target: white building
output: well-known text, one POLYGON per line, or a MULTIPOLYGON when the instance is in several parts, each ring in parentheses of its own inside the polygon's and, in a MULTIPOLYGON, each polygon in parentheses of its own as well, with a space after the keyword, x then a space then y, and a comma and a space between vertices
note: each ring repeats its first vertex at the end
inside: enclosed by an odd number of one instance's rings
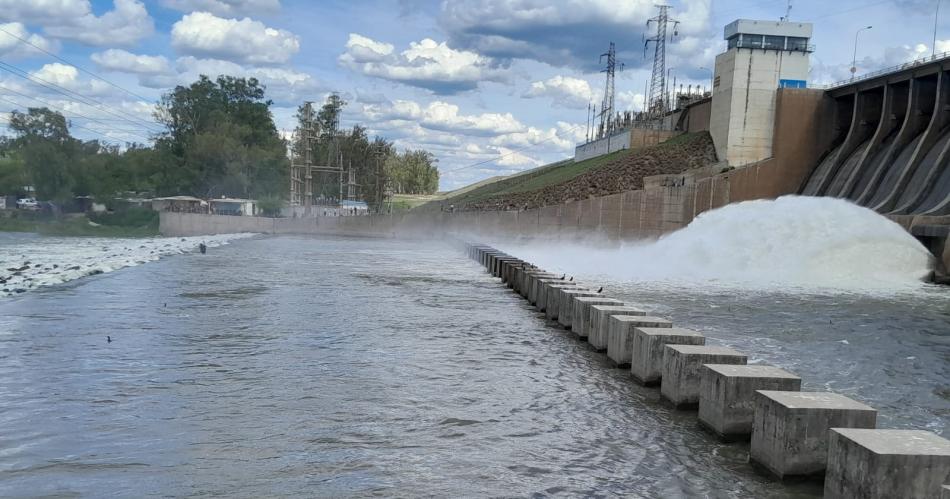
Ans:
POLYGON ((710 124, 710 133, 713 139, 718 157, 734 167, 739 167, 771 157, 772 153, 773 125, 777 89, 781 87, 805 88, 807 84, 811 47, 812 23, 783 22, 739 19, 724 27, 724 36, 727 41, 727 51, 716 56, 710 124))

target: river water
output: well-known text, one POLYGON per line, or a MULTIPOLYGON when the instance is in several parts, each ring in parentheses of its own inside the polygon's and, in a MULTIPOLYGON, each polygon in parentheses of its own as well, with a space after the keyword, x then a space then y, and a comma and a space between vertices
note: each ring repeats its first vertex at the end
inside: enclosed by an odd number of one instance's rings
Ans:
MULTIPOLYGON (((621 495, 631 497, 820 497, 820 485, 781 485, 755 474, 747 464, 747 444, 720 444, 697 427, 694 413, 671 411, 658 403, 658 390, 636 386, 625 371, 610 368, 604 357, 550 324, 456 248, 433 242, 372 239, 280 237, 238 240, 200 254, 193 251, 0 299, 0 496, 124 497, 218 495, 245 497, 621 495)), ((896 295, 756 293, 607 281, 608 291, 749 353, 751 357, 799 372, 808 388, 831 389, 863 400, 882 410, 880 426, 925 428, 947 435, 950 316, 943 291, 925 288, 896 295)), ((604 279, 591 273, 577 277, 598 284, 604 279)))

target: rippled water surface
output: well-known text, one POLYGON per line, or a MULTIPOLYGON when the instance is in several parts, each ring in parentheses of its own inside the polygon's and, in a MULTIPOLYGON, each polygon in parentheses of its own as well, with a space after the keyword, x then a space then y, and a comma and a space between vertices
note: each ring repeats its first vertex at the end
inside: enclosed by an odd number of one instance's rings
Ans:
MULTIPOLYGON (((719 443, 696 427, 695 413, 671 411, 658 403, 658 391, 632 384, 628 373, 608 366, 604 357, 550 324, 458 250, 438 243, 364 239, 315 239, 284 237, 241 240, 203 254, 189 253, 0 299, 0 496, 369 496, 442 496, 617 495, 647 497, 805 497, 821 494, 815 485, 779 485, 755 474, 746 463, 747 445, 719 443)), ((900 301, 818 300, 792 296, 709 295, 608 283, 619 297, 640 302, 680 324, 703 329, 758 358, 791 363, 810 385, 879 396, 871 402, 892 408, 886 423, 922 425, 943 433, 947 414, 948 311, 930 303, 908 311, 900 301)))

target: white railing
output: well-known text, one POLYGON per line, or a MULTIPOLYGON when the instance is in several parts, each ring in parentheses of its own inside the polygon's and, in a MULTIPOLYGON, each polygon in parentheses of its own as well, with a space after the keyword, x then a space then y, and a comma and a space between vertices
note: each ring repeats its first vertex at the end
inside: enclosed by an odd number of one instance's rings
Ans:
POLYGON ((943 59, 950 58, 950 51, 948 51, 901 64, 881 69, 852 78, 828 84, 810 84, 807 88, 823 89, 827 90, 844 86, 854 83, 871 79, 880 76, 920 66, 926 63, 943 59))

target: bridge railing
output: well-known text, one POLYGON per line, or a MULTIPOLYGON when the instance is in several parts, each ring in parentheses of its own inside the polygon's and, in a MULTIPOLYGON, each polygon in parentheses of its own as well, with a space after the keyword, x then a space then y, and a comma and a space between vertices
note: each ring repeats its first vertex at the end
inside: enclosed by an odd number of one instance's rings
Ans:
POLYGON ((912 68, 931 62, 943 59, 950 58, 950 51, 924 57, 912 61, 889 67, 877 70, 873 72, 864 74, 860 76, 827 84, 809 84, 808 88, 822 89, 826 90, 845 86, 850 84, 875 78, 876 77, 912 68))

